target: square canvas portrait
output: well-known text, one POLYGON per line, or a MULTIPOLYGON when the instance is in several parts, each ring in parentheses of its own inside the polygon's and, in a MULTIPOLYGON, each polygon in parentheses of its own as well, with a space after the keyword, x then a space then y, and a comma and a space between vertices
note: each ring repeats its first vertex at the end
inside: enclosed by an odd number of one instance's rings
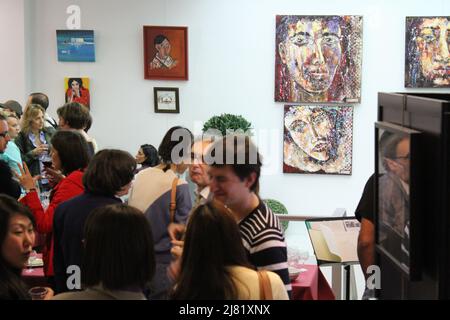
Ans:
POLYGON ((94 34, 94 30, 57 30, 57 45, 58 61, 65 62, 95 62, 95 55, 94 34))
POLYGON ((332 107, 328 106, 290 106, 286 105, 284 112, 284 128, 283 173, 290 173, 342 174, 347 175, 351 174, 352 168, 352 140, 353 118, 353 108, 349 106, 332 107))
POLYGON ((428 88, 433 87, 450 87, 450 59, 449 55, 450 45, 450 17, 406 17, 406 28, 405 69, 405 87, 411 87, 415 88, 420 87, 428 88))
POLYGON ((305 103, 310 102, 343 103, 360 103, 361 91, 362 32, 362 16, 311 16, 277 15, 276 20, 275 76, 275 101, 280 102, 305 103))
POLYGON ((65 102, 67 103, 72 102, 76 102, 80 103, 84 105, 90 109, 90 81, 88 77, 64 77, 65 97, 65 102))

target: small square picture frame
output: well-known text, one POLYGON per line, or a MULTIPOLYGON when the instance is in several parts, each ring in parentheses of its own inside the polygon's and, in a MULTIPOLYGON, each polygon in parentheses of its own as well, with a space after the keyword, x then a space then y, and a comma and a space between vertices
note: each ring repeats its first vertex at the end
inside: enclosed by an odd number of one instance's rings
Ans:
POLYGON ((158 87, 154 87, 154 109, 155 113, 180 113, 179 108, 179 88, 158 87))

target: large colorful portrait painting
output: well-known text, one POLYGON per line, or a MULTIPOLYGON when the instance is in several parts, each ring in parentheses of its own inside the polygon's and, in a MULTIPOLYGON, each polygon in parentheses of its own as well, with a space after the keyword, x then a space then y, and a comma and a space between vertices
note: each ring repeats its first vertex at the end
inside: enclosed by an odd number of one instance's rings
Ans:
POLYGON ((57 36, 57 47, 58 61, 65 62, 95 62, 95 55, 94 30, 56 30, 57 36))
POLYGON ((280 102, 303 103, 307 102, 338 103, 360 103, 361 79, 362 44, 362 16, 306 16, 276 15, 275 101, 280 102))
POLYGON ((450 47, 450 17, 406 17, 406 38, 405 61, 405 87, 450 87, 450 58, 449 53, 450 47))
POLYGON ((342 106, 338 107, 328 106, 292 106, 286 105, 284 112, 284 144, 283 173, 302 173, 335 174, 350 175, 352 170, 352 143, 353 121, 353 107, 349 106, 342 106))
POLYGON ((188 80, 188 61, 187 50, 188 46, 187 37, 187 27, 149 26, 144 26, 144 71, 145 79, 176 80, 188 80))

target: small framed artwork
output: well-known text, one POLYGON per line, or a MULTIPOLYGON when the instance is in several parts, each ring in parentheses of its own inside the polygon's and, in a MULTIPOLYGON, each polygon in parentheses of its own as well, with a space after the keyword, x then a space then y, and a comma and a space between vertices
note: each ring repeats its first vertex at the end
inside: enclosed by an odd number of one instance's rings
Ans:
POLYGON ((80 103, 84 105, 90 110, 90 86, 89 88, 90 80, 88 77, 64 77, 65 97, 65 102, 67 103, 76 102, 80 103))
POLYGON ((57 38, 57 45, 58 61, 65 62, 95 62, 95 55, 94 30, 56 30, 57 38))
POLYGON ((188 56, 187 27, 150 26, 144 26, 143 34, 144 38, 144 79, 171 80, 188 80, 188 56))
POLYGON ((179 88, 170 88, 154 87, 154 103, 155 113, 179 113, 179 88))

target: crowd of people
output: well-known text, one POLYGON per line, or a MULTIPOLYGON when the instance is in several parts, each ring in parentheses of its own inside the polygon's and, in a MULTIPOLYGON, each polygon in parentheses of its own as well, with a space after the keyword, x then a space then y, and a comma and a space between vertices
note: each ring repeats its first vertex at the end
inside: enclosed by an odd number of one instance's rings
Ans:
POLYGON ((98 150, 95 140, 86 133, 92 124, 89 108, 78 102, 68 102, 57 109, 58 123, 47 114, 48 98, 43 92, 30 95, 24 110, 16 101, 0 104, 0 244, 0 299, 32 299, 21 273, 33 249, 42 253, 47 287, 45 299, 73 300, 80 299, 260 299, 260 271, 265 270, 274 299, 290 299, 291 287, 288 271, 286 243, 278 219, 259 197, 259 180, 262 163, 261 156, 249 137, 230 135, 213 139, 194 138, 187 128, 176 126, 167 131, 158 148, 148 144, 141 145, 135 157, 125 151, 113 149, 98 150), (194 203, 191 196, 192 190, 184 177, 186 171, 196 187, 194 203), (38 236, 46 238, 40 244, 37 240, 38 236), (240 160, 229 163, 230 158, 240 160))

